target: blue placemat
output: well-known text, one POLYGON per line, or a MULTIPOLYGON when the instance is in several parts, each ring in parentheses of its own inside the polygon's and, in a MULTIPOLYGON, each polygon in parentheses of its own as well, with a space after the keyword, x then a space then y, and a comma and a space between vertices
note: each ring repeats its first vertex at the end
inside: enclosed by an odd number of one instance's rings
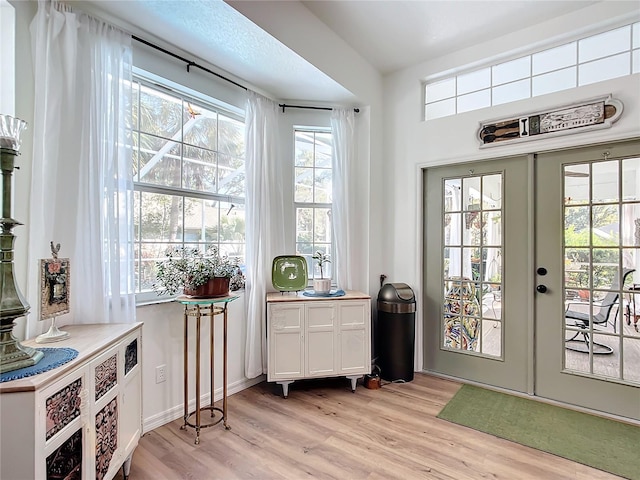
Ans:
POLYGON ((328 293, 321 293, 313 291, 314 290, 308 291, 304 291, 303 294, 304 296, 315 297, 338 297, 343 296, 345 295, 345 291, 341 289, 337 289, 339 290, 332 290, 328 293))
POLYGON ((37 348, 36 350, 42 351, 44 354, 43 358, 36 364, 32 366, 6 372, 0 374, 0 383, 19 379, 39 374, 56 368, 72 360, 77 357, 78 351, 74 349, 65 347, 58 348, 37 348))

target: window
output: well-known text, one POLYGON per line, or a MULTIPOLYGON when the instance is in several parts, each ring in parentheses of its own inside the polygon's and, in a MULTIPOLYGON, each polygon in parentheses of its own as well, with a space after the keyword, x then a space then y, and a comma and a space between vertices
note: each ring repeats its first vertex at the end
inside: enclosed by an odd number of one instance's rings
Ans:
POLYGON ((221 254, 236 257, 244 264, 245 252, 245 217, 244 212, 245 180, 245 166, 244 123, 242 118, 215 106, 213 98, 210 103, 147 82, 141 78, 135 78, 133 90, 133 146, 132 162, 135 197, 134 227, 135 231, 136 289, 139 302, 158 297, 151 289, 155 279, 156 262, 163 259, 167 249, 182 246, 195 247, 203 250, 210 245, 217 246, 221 254))
MULTIPOLYGON (((298 254, 306 258, 310 277, 319 276, 315 263, 311 257, 317 250, 331 256, 332 249, 332 133, 327 130, 296 128, 294 133, 295 139, 295 163, 294 202, 296 221, 296 249, 298 254)), ((323 268, 323 274, 325 278, 332 278, 332 264, 328 263, 323 268)))
POLYGON ((465 72, 452 77, 443 78, 425 84, 425 120, 429 120, 560 91, 640 72, 640 23, 636 23, 532 54, 491 66, 465 72))
POLYGON ((504 350, 502 330, 504 322, 502 299, 503 281, 502 275, 503 239, 503 174, 475 175, 445 179, 443 187, 444 224, 443 233, 443 277, 442 348, 460 353, 502 358, 504 350))

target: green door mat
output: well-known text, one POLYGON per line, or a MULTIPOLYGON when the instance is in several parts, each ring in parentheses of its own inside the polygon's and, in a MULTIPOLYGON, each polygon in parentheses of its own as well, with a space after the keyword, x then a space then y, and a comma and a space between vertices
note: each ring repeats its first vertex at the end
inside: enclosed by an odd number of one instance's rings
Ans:
POLYGON ((635 426, 531 400, 464 384, 436 417, 537 449, 624 477, 635 480, 640 480, 640 427, 635 426))

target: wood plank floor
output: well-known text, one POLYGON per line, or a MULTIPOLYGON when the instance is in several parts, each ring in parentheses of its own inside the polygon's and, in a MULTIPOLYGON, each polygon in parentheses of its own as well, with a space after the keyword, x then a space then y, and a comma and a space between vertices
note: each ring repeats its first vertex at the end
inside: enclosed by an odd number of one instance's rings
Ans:
MULTIPOLYGON (((130 480, 190 479, 365 479, 369 480, 410 479, 443 479, 456 480, 479 479, 531 480, 550 479, 615 479, 619 477, 561 458, 438 419, 436 415, 461 386, 457 383, 418 373, 413 382, 388 384, 377 390, 370 390, 359 385, 353 394, 346 378, 297 382, 291 385, 288 399, 283 399, 279 385, 262 383, 229 397, 229 423, 231 430, 225 431, 221 424, 202 430, 200 445, 194 445, 194 430, 180 430, 180 419, 145 434, 133 455, 130 480)), ((120 472, 115 479, 122 480, 120 472)))

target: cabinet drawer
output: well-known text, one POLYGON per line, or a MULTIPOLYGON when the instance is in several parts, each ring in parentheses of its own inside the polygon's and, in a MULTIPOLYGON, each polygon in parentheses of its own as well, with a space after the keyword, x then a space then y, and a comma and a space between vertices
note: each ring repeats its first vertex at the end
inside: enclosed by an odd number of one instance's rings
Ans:
POLYGON ((77 479, 82 478, 83 466, 83 428, 78 428, 59 446, 46 457, 46 479, 77 479))
POLYGON ((142 433, 142 416, 141 367, 139 363, 142 339, 140 335, 140 331, 137 332, 124 339, 121 346, 123 355, 123 362, 122 369, 124 376, 120 386, 122 394, 121 397, 121 410, 119 432, 120 446, 123 450, 125 457, 134 450, 142 433))
POLYGON ((304 310, 302 306, 295 305, 293 306, 286 306, 279 305, 273 306, 269 309, 269 327, 272 332, 297 331, 301 331, 303 324, 303 316, 304 310))
POLYGON ((92 364, 93 366, 92 370, 94 378, 94 401, 97 402, 101 400, 106 394, 118 385, 118 351, 114 348, 105 354, 100 356, 100 358, 92 364))
POLYGON ((118 440, 119 436, 119 417, 121 414, 120 395, 108 395, 104 406, 97 410, 93 419, 95 431, 95 450, 92 454, 95 460, 95 476, 96 480, 101 480, 107 477, 110 472, 118 468, 121 462, 121 452, 118 440))
POLYGON ((63 431, 75 428, 80 424, 83 406, 83 398, 86 397, 86 380, 85 371, 81 369, 59 380, 43 391, 40 397, 42 403, 40 407, 41 414, 44 418, 44 430, 42 434, 46 443, 53 442, 63 431))
POLYGON ((131 374, 135 373, 134 370, 138 365, 140 342, 139 336, 137 333, 127 338, 123 343, 124 349, 124 373, 125 377, 131 374))
POLYGON ((369 324, 370 314, 370 306, 369 302, 357 301, 352 301, 338 302, 340 324, 342 328, 354 327, 355 328, 362 328, 369 324))

